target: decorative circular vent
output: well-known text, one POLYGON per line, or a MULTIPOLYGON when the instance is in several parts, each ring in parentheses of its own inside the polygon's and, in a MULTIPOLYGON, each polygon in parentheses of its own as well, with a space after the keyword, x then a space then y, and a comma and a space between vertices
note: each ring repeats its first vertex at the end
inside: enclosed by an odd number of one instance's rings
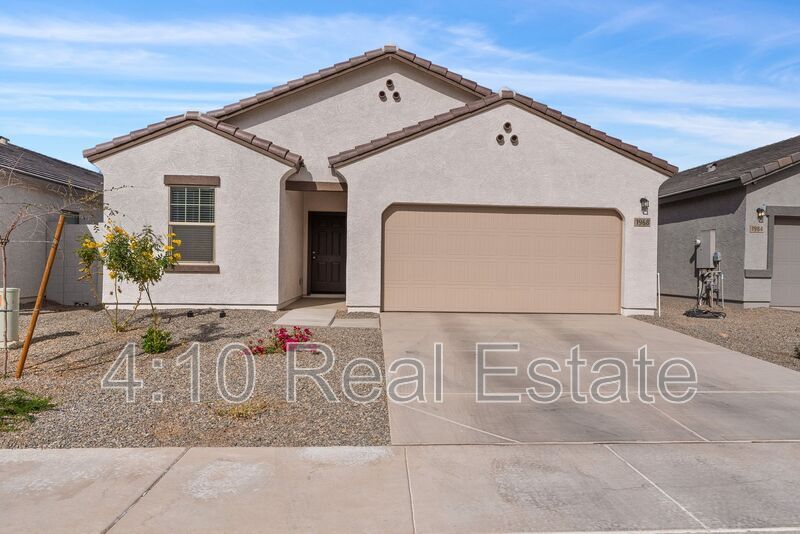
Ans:
POLYGON ((382 101, 386 101, 387 99, 387 97, 386 92, 381 90, 378 94, 380 100, 382 101))
POLYGON ((505 131, 510 133, 512 130, 512 125, 510 122, 506 122, 503 124, 503 128, 505 131))
POLYGON ((392 96, 395 101, 398 102, 401 100, 400 93, 396 91, 395 91, 392 96))
POLYGON ((503 145, 505 142, 505 138, 503 134, 499 134, 496 136, 496 140, 499 145, 503 145))
POLYGON ((392 79, 387 79, 386 82, 386 86, 389 90, 393 90, 394 88, 394 83, 392 79))
POLYGON ((518 136, 515 134, 513 135, 511 135, 510 140, 512 145, 516 146, 519 142, 518 136))

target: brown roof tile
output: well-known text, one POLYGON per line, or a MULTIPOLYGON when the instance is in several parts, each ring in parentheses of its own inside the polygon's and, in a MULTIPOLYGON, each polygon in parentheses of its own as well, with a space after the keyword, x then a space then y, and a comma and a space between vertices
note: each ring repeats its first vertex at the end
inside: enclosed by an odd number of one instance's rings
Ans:
POLYGON ((779 142, 764 146, 739 154, 702 165, 680 172, 662 184, 659 194, 660 198, 702 190, 708 187, 729 183, 734 185, 737 183, 746 184, 789 166, 800 163, 800 135, 779 142))
POLYGON ((301 88, 312 83, 385 56, 391 55, 419 68, 429 71, 434 74, 456 83, 479 96, 487 96, 492 94, 491 90, 461 76, 443 67, 434 64, 409 52, 392 45, 387 45, 382 48, 369 51, 359 56, 354 57, 287 83, 227 105, 219 109, 208 112, 209 116, 224 118, 232 114, 240 112, 253 106, 258 105, 287 92, 301 88))
POLYGON ((363 157, 381 148, 446 124, 459 118, 488 108, 503 101, 513 101, 559 125, 583 135, 588 138, 646 164, 667 175, 673 175, 678 169, 666 161, 634 146, 593 128, 529 98, 509 90, 501 90, 500 92, 449 111, 372 141, 329 157, 329 163, 333 168, 355 159, 363 157))
POLYGON ((198 123, 220 134, 234 139, 263 152, 268 152, 271 156, 289 166, 299 168, 302 164, 302 157, 274 144, 267 140, 260 138, 249 132, 210 116, 196 111, 189 111, 182 115, 170 117, 160 122, 152 124, 143 129, 137 130, 116 138, 109 142, 102 143, 83 151, 83 156, 93 162, 101 158, 109 151, 119 149, 130 143, 135 143, 151 137, 164 133, 171 127, 183 123, 198 123))

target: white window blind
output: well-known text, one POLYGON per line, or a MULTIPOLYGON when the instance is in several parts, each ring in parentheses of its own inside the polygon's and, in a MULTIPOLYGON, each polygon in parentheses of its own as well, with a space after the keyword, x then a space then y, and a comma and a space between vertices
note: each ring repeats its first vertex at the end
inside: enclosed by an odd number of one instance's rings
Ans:
POLYGON ((172 186, 170 190, 170 230, 181 243, 177 250, 181 255, 181 262, 195 262, 212 263, 214 259, 215 201, 215 188, 172 186))

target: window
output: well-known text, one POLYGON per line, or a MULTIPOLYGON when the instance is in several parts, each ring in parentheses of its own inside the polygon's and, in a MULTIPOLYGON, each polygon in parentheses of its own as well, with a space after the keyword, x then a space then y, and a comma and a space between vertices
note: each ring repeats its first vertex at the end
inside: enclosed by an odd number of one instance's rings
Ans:
POLYGON ((182 241, 178 251, 181 255, 181 262, 191 262, 214 263, 215 192, 214 188, 173 186, 170 190, 170 232, 176 234, 175 238, 182 241))
POLYGON ((61 210, 61 212, 64 216, 65 224, 80 224, 80 217, 79 213, 74 211, 68 210, 61 210))

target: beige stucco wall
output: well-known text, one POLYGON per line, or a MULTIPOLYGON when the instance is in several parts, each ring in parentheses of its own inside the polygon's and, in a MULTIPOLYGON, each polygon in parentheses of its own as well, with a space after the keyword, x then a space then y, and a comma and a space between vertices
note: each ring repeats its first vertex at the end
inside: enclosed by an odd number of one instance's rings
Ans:
MULTIPOLYGON (((220 269, 220 274, 170 273, 153 289, 153 299, 162 306, 215 305, 276 308, 280 303, 279 279, 281 235, 289 240, 293 232, 290 219, 282 220, 281 209, 290 209, 294 199, 281 188, 281 182, 296 171, 282 163, 198 126, 191 125, 99 160, 96 164, 104 173, 107 191, 106 200, 110 207, 120 212, 116 219, 125 229, 136 230, 149 223, 159 235, 168 233, 169 188, 163 182, 165 174, 203 175, 220 176, 221 185, 216 192, 215 260, 220 269)), ((131 302, 137 292, 129 288, 124 290, 123 302, 131 302)), ((104 295, 109 298, 110 280, 106 279, 104 295)))
POLYGON ((451 109, 478 98, 462 88, 435 78, 398 60, 388 58, 349 73, 227 119, 229 123, 234 124, 303 156, 306 169, 293 179, 335 181, 329 170, 327 157, 451 109), (401 96, 400 102, 395 102, 385 84, 387 79, 391 79, 401 96), (384 103, 377 97, 380 90, 387 91, 387 99, 384 103))
MULTIPOLYGON (((796 169, 790 169, 778 173, 774 176, 760 181, 747 187, 745 218, 745 259, 744 268, 757 270, 766 269, 767 265, 769 230, 768 218, 759 224, 756 209, 763 206, 775 206, 800 207, 800 172, 796 169), (763 233, 750 233, 750 225, 758 225, 763 227, 763 233)), ((745 301, 749 306, 768 305, 771 299, 771 279, 745 278, 745 301)))
POLYGON ((651 312, 656 306, 657 192, 665 176, 613 151, 536 116, 512 104, 508 103, 342 167, 341 173, 348 182, 348 217, 347 304, 349 308, 378 308, 381 302, 381 260, 382 214, 392 203, 427 203, 504 206, 614 208, 623 215, 622 313, 651 312), (497 144, 495 137, 508 120, 521 141, 518 146, 497 144), (641 216, 640 197, 650 199, 651 228, 633 228, 633 218, 641 216))

